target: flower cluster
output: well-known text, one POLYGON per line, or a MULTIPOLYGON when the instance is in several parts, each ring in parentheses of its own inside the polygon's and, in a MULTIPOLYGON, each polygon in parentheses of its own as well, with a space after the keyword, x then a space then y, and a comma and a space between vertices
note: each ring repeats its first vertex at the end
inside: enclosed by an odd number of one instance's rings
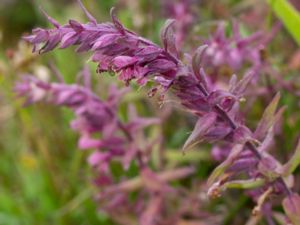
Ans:
MULTIPOLYGON (((49 83, 41 80, 33 76, 23 76, 23 81, 16 84, 15 89, 18 95, 26 98, 26 104, 32 104, 42 100, 55 105, 69 107, 77 117, 71 123, 71 127, 81 135, 78 145, 79 149, 90 149, 88 148, 100 149, 92 154, 89 159, 89 163, 93 166, 99 167, 100 173, 107 176, 109 162, 112 157, 121 156, 127 154, 131 154, 134 149, 130 150, 127 145, 126 140, 131 132, 135 131, 145 125, 158 121, 142 119, 133 120, 131 124, 124 125, 116 118, 116 111, 120 97, 128 90, 124 89, 118 90, 114 85, 110 89, 108 99, 106 102, 100 100, 98 96, 93 93, 90 88, 88 71, 84 71, 85 82, 85 86, 81 86, 76 84, 70 85, 63 83, 49 83), (97 133, 102 134, 101 141, 92 137, 97 133), (122 128, 123 133, 116 132, 122 128), (105 149, 109 151, 101 152, 101 149, 105 149)), ((131 161, 129 158, 129 162, 124 162, 125 167, 131 161)))
MULTIPOLYGON (((81 5, 90 21, 85 25, 70 19, 69 24, 62 26, 48 16, 49 21, 54 25, 55 29, 35 29, 31 35, 24 38, 35 46, 33 50, 42 53, 52 50, 60 43, 60 48, 65 48, 71 45, 79 45, 76 51, 89 51, 93 53, 92 60, 98 63, 98 72, 108 71, 117 73, 126 84, 132 80, 136 80, 141 86, 151 78, 165 89, 164 91, 171 89, 185 107, 197 116, 198 120, 193 131, 187 140, 183 148, 185 150, 200 142, 228 143, 228 150, 225 159, 212 173, 207 182, 209 187, 208 196, 217 197, 226 189, 232 188, 251 189, 251 194, 258 205, 253 209, 254 214, 262 213, 268 220, 272 222, 270 203, 266 200, 272 195, 286 195, 283 205, 290 222, 299 221, 299 217, 293 213, 299 208, 300 202, 297 194, 292 193, 291 188, 293 184, 291 175, 300 162, 300 144, 296 149, 294 156, 286 164, 282 165, 267 151, 272 147, 274 129, 283 112, 282 108, 277 111, 277 107, 279 100, 279 94, 276 95, 265 111, 254 133, 245 125, 245 121, 240 112, 240 102, 249 83, 257 77, 261 63, 261 57, 259 48, 252 49, 250 43, 255 42, 260 36, 259 33, 245 39, 240 37, 237 27, 234 28, 234 36, 235 48, 228 48, 232 40, 227 40, 224 35, 224 30, 221 25, 214 37, 214 41, 207 46, 200 46, 194 53, 189 62, 185 63, 179 59, 172 27, 174 21, 168 20, 161 32, 162 48, 126 29, 117 19, 112 9, 112 23, 106 23, 98 24, 94 18, 81 5), (206 63, 215 66, 226 64, 234 69, 240 68, 245 60, 249 60, 253 65, 252 71, 248 72, 239 81, 234 74, 229 81, 228 89, 215 88, 208 79, 203 68, 206 63), (45 43, 39 50, 36 46, 45 43)), ((159 200, 152 200, 155 204, 160 205, 159 200)), ((154 212, 153 208, 148 210, 154 212)))
POLYGON ((264 46, 264 35, 262 35, 262 32, 257 32, 247 37, 243 38, 240 33, 239 26, 238 22, 233 22, 232 36, 227 39, 225 32, 225 23, 220 23, 218 26, 216 31, 208 42, 206 43, 208 46, 204 59, 204 64, 208 69, 213 70, 217 70, 216 73, 220 73, 220 70, 225 67, 229 68, 234 71, 237 71, 248 62, 251 64, 251 70, 258 73, 263 63, 262 53, 264 46))
POLYGON ((145 39, 140 37, 124 28, 122 24, 118 21, 114 14, 113 8, 111 12, 113 23, 107 23, 97 24, 95 19, 85 10, 90 20, 88 24, 82 24, 70 19, 69 24, 62 26, 53 19, 48 16, 49 20, 56 28, 47 30, 39 28, 33 30, 33 34, 24 38, 35 46, 33 51, 37 51, 39 43, 46 43, 39 49, 39 53, 45 53, 55 48, 60 42, 60 48, 66 48, 72 45, 78 45, 76 52, 93 51, 92 61, 98 62, 98 72, 115 72, 119 74, 119 78, 127 83, 133 79, 137 79, 138 84, 145 84, 150 75, 158 75, 160 84, 167 88, 174 78, 176 74, 177 61, 173 58, 172 54, 176 54, 176 50, 175 45, 171 46, 167 46, 167 40, 165 40, 165 48, 171 51, 171 55, 168 51, 164 51, 159 47, 153 43, 145 39))
MULTIPOLYGON (((80 137, 78 143, 78 148, 84 150, 89 149, 93 150, 88 159, 88 162, 95 172, 94 182, 102 191, 96 196, 101 205, 101 209, 105 211, 122 224, 135 224, 135 217, 139 218, 139 224, 148 225, 170 219, 172 214, 177 214, 180 220, 180 208, 169 207, 176 212, 168 210, 164 213, 164 208, 172 202, 178 191, 170 187, 167 183, 170 181, 174 181, 188 176, 194 172, 193 167, 187 167, 175 168, 172 170, 163 170, 154 172, 150 167, 150 155, 157 141, 144 138, 144 128, 151 125, 159 124, 159 119, 155 118, 143 118, 138 116, 133 105, 129 105, 128 122, 122 122, 117 115, 117 109, 122 97, 128 90, 128 88, 118 90, 115 85, 110 87, 108 96, 105 101, 101 100, 91 89, 90 78, 89 71, 86 69, 82 72, 83 84, 67 84, 63 82, 47 82, 30 75, 24 75, 19 83, 16 84, 15 89, 17 95, 26 99, 26 105, 36 103, 41 101, 46 103, 69 108, 75 113, 75 119, 70 123, 71 128, 79 133, 80 137), (137 165, 139 168, 139 174, 134 178, 123 176, 120 181, 113 175, 110 166, 112 162, 120 162, 125 172, 130 166, 137 165), (138 198, 134 203, 130 203, 129 194, 138 191, 138 198), (125 218, 126 215, 132 215, 132 218, 125 218), (160 218, 154 218, 159 215, 160 218), (100 134, 101 138, 97 138, 100 134)), ((187 195, 183 194, 181 198, 175 199, 175 202, 187 195)), ((176 221, 175 217, 172 221, 176 221)))

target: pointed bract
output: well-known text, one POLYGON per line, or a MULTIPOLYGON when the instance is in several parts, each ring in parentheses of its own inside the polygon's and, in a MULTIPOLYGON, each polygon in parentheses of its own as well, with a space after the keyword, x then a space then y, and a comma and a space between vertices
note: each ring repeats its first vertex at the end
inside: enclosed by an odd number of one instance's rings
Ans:
POLYGON ((194 54, 192 58, 192 65, 193 71, 196 76, 200 82, 202 82, 206 87, 207 85, 205 81, 206 80, 203 76, 202 78, 203 73, 201 74, 200 75, 200 70, 202 67, 202 59, 204 55, 205 51, 206 50, 208 46, 207 45, 203 45, 199 47, 198 47, 194 54))
POLYGON ((197 122, 191 134, 186 141, 183 147, 183 151, 185 151, 200 142, 203 141, 203 138, 207 131, 212 127, 215 122, 217 118, 217 117, 216 113, 212 112, 211 112, 200 118, 197 122))
POLYGON ((300 224, 300 196, 296 193, 295 193, 290 196, 287 196, 283 201, 283 207, 286 214, 291 222, 295 225, 296 225, 300 224))
POLYGON ((295 150, 293 155, 287 163, 283 166, 282 170, 282 174, 285 176, 287 176, 293 173, 300 164, 300 140, 298 140, 298 143, 295 150))
POLYGON ((85 14, 86 16, 89 20, 89 21, 95 25, 97 24, 97 20, 92 16, 84 6, 81 0, 77 0, 81 8, 85 14))
POLYGON ((242 96, 244 93, 251 80, 252 80, 254 76, 254 72, 250 71, 248 72, 247 72, 241 80, 236 83, 237 84, 233 86, 231 90, 231 93, 237 96, 242 96))
POLYGON ((259 123, 255 131, 254 136, 257 138, 264 138, 264 137, 271 126, 274 124, 275 120, 275 115, 280 98, 280 93, 278 92, 270 103, 265 110, 259 123))
POLYGON ((176 46, 176 42, 173 30, 174 29, 173 26, 176 20, 168 19, 165 23, 160 32, 161 41, 163 45, 165 50, 171 54, 176 57, 178 57, 178 54, 176 46))
POLYGON ((115 8, 113 8, 115 7, 111 8, 110 13, 112 20, 117 30, 123 35, 125 35, 125 29, 124 27, 117 18, 115 12, 115 8))
POLYGON ((218 178, 225 173, 228 168, 233 165, 233 163, 238 157, 242 151, 244 146, 243 144, 238 144, 234 146, 226 160, 222 163, 216 168, 213 171, 210 175, 207 181, 207 185, 210 187, 211 186, 216 182, 217 182, 218 178))
POLYGON ((55 27, 58 28, 60 28, 60 24, 54 19, 47 14, 41 6, 40 9, 49 22, 55 27))

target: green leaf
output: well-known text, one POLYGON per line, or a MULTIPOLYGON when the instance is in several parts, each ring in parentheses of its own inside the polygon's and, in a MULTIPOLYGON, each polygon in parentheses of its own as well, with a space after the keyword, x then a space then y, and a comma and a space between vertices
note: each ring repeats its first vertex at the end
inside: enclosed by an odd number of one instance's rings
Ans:
POLYGON ((265 180, 261 178, 256 178, 258 179, 241 180, 236 180, 227 182, 224 184, 224 188, 228 189, 232 188, 230 189, 252 189, 260 187, 265 184, 265 180))
POLYGON ((276 121, 276 117, 277 117, 281 115, 282 112, 280 112, 278 116, 275 115, 276 110, 280 99, 280 93, 278 92, 271 102, 267 107, 264 112, 262 117, 258 125, 254 134, 256 136, 254 137, 258 139, 261 137, 265 137, 270 127, 272 127, 276 121))
POLYGON ((299 46, 300 46, 300 28, 299 30, 300 24, 300 13, 286 0, 267 0, 267 1, 270 5, 272 9, 275 13, 280 19, 281 20, 288 31, 292 36, 299 46))
POLYGON ((226 160, 223 162, 217 167, 214 170, 209 177, 207 181, 208 186, 212 186, 217 180, 220 176, 222 176, 225 172, 233 163, 239 155, 243 149, 244 145, 240 144, 234 146, 226 160))
POLYGON ((282 170, 283 175, 287 176, 293 173, 299 165, 300 163, 300 140, 299 140, 295 151, 293 156, 290 159, 283 167, 283 172, 282 170))

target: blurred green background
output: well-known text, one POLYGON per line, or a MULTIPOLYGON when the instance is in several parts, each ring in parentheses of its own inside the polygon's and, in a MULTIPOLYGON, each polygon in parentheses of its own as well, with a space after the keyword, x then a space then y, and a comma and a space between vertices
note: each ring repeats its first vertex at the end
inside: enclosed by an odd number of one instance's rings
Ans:
MULTIPOLYGON (((86 157, 88 153, 77 149, 77 135, 68 127, 73 115, 69 111, 46 105, 39 104, 26 108, 22 108, 21 101, 17 100, 12 91, 13 86, 19 75, 23 73, 31 73, 38 74, 49 73, 48 62, 54 63, 64 76, 67 82, 73 82, 76 75, 88 58, 88 55, 78 56, 71 49, 55 51, 37 58, 31 55, 31 47, 19 40, 22 35, 30 32, 32 28, 39 26, 50 26, 39 11, 39 6, 43 7, 49 14, 60 22, 65 24, 70 18, 86 21, 80 8, 75 0, 0 0, 0 155, 0 225, 81 224, 114 224, 98 207, 93 198, 92 172, 86 162, 86 157)), ((158 43, 159 31, 167 16, 163 9, 159 0, 84 0, 84 4, 99 21, 109 21, 109 9, 115 5, 118 10, 118 16, 125 26, 158 43)), ((198 1, 192 10, 196 13, 195 26, 190 32, 194 35, 209 35, 210 25, 221 19, 230 19, 235 16, 247 23, 248 18, 244 11, 256 13, 260 15, 265 13, 264 9, 267 9, 263 22, 254 23, 248 22, 247 27, 243 31, 247 34, 258 28, 271 26, 272 17, 270 11, 262 1, 247 0, 243 1, 230 0, 210 1, 198 1), (261 4, 261 8, 252 9, 256 4, 261 4)), ((174 115, 168 120, 174 123, 167 123, 164 129, 168 146, 179 151, 186 137, 194 122, 192 118, 186 116, 179 120, 174 115)), ((288 93, 284 93, 282 102, 288 105, 284 128, 286 139, 294 140, 300 129, 300 122, 299 117, 295 112, 299 109, 298 102, 288 93)), ((281 63, 290 63, 291 55, 295 54, 296 45, 284 30, 275 40, 285 42, 284 50, 274 44, 269 49, 279 53, 275 61, 280 63, 277 67, 284 67, 289 75, 293 75, 299 71, 299 65, 295 66, 294 70, 289 70, 281 63)), ((211 167, 211 163, 205 161, 199 171, 200 177, 205 177, 211 167)), ((296 142, 286 142, 282 149, 289 152, 296 142)), ((258 107, 250 115, 260 115, 263 109, 258 107)), ((193 47, 193 41, 182 48, 188 49, 193 47)), ((99 75, 94 74, 95 81, 99 79, 99 75)), ((141 97, 132 96, 133 100, 141 97)), ((91 65, 93 72, 95 67, 91 65)), ((207 159, 207 155, 202 156, 207 159)))

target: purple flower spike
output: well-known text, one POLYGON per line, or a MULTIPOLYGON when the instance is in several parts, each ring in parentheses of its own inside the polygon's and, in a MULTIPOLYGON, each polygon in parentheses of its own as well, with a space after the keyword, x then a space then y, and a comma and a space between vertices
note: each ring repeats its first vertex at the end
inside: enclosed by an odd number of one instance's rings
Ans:
MULTIPOLYGON (((120 75, 120 79, 127 83, 133 79, 137 79, 141 85, 145 84, 151 75, 159 75, 170 82, 159 83, 165 88, 168 88, 165 83, 171 83, 175 76, 177 68, 177 60, 170 54, 177 54, 174 49, 176 48, 170 29, 171 24, 166 25, 166 30, 162 34, 167 51, 163 51, 157 46, 151 42, 146 40, 127 30, 117 19, 113 9, 111 13, 113 23, 106 23, 98 24, 95 20, 86 10, 80 2, 85 13, 91 22, 86 24, 82 24, 71 19, 67 25, 60 25, 47 16, 48 20, 56 27, 53 29, 37 29, 33 30, 33 34, 23 38, 35 46, 33 50, 42 53, 48 52, 60 44, 60 48, 65 48, 74 45, 78 45, 77 52, 88 51, 93 51, 92 61, 98 62, 98 72, 115 72, 120 75), (39 50, 38 46, 44 42, 44 44, 39 50)), ((161 80, 155 80, 158 82, 161 80)))
MULTIPOLYGON (((288 196, 282 204, 291 222, 300 223, 297 216, 299 199, 290 189, 293 185, 291 175, 300 163, 300 146, 287 164, 283 165, 268 152, 274 141, 274 130, 283 112, 283 108, 277 110, 280 95, 277 94, 266 109, 254 133, 246 125, 239 106, 249 85, 257 80, 260 70, 264 65, 264 61, 260 54, 266 40, 261 41, 261 32, 244 38, 239 31, 238 24, 234 23, 232 37, 226 38, 224 24, 220 25, 207 45, 199 47, 191 58, 188 54, 186 63, 180 60, 173 31, 174 20, 168 20, 161 31, 162 48, 125 28, 111 9, 112 23, 97 23, 80 3, 90 22, 83 24, 71 19, 67 25, 60 25, 47 15, 48 20, 54 25, 55 29, 36 29, 25 39, 34 45, 34 51, 47 52, 59 45, 63 48, 73 45, 78 45, 77 52, 87 51, 92 53, 92 60, 98 64, 97 72, 114 72, 127 86, 133 79, 140 85, 144 85, 150 78, 163 88, 163 93, 171 89, 183 106, 197 116, 198 121, 184 145, 184 150, 203 141, 216 143, 221 142, 221 147, 213 151, 215 158, 223 161, 212 173, 208 181, 208 196, 217 197, 224 191, 231 188, 250 189, 249 193, 257 204, 252 213, 256 215, 260 213, 272 224, 272 204, 268 200, 270 195, 283 195, 288 196), (235 71, 244 67, 246 61, 252 65, 240 80, 234 74, 226 86, 225 82, 215 85, 215 80, 207 76, 203 68, 211 67, 217 75, 224 65, 235 71), (38 49, 41 43, 45 45, 38 49)), ((148 145, 139 143, 134 137, 138 134, 144 138, 143 127, 160 122, 156 119, 140 118, 130 109, 130 116, 128 123, 122 123, 117 116, 117 103, 122 94, 117 93, 113 86, 106 102, 101 100, 90 91, 90 84, 87 80, 84 86, 42 82, 34 78, 27 78, 24 83, 16 86, 16 91, 21 95, 25 95, 29 104, 43 99, 53 104, 67 107, 74 111, 76 118, 72 123, 72 128, 81 134, 79 145, 82 149, 95 148, 94 152, 89 159, 89 163, 98 171, 99 177, 95 183, 111 185, 106 191, 106 195, 99 197, 103 201, 109 199, 111 204, 106 204, 108 211, 117 215, 119 211, 111 208, 125 202, 128 192, 143 188, 151 199, 147 208, 142 201, 136 201, 132 209, 137 213, 140 223, 151 224, 161 224, 153 219, 159 218, 166 194, 174 191, 168 188, 167 182, 174 179, 175 173, 156 173, 147 167, 149 156, 148 145), (133 180, 125 181, 114 186, 109 166, 113 159, 118 159, 126 170, 134 160, 142 172, 133 180), (92 137, 99 132, 102 136, 100 140, 92 137)), ((156 85, 149 95, 153 95, 159 89, 156 85)), ((141 191, 138 200, 145 199, 141 191)))

